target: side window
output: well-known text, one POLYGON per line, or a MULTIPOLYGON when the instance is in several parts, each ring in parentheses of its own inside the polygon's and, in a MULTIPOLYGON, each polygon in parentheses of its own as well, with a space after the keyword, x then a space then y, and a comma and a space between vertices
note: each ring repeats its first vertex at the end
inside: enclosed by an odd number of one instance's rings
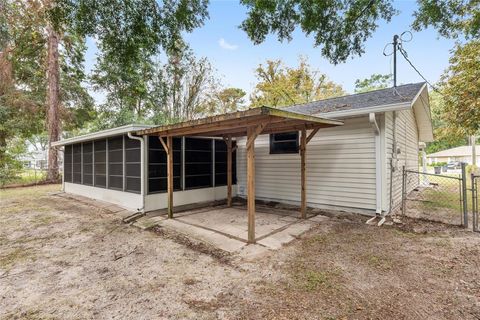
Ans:
POLYGON ((81 143, 73 144, 73 183, 81 184, 82 182, 82 147, 81 143))
POLYGON ((212 145, 212 139, 192 138, 185 138, 185 189, 205 188, 213 186, 212 176, 213 172, 212 145))
POLYGON ((85 142, 87 143, 83 143, 83 155, 82 153, 83 159, 82 163, 83 165, 83 172, 82 170, 83 177, 83 181, 82 179, 83 184, 88 185, 93 185, 93 179, 92 175, 93 171, 93 165, 92 142, 85 142))
MULTIPOLYGON (((167 192, 167 157, 164 149, 157 136, 150 136, 148 146, 148 194, 167 192)), ((182 156, 181 152, 182 140, 181 138, 173 138, 173 147, 174 155, 173 153, 174 163, 173 167, 174 173, 174 177, 173 179, 175 191, 181 190, 181 174, 182 156)))
POLYGON ((299 153, 299 136, 298 132, 285 132, 287 133, 282 133, 270 134, 270 154, 278 154, 299 153))
MULTIPOLYGON (((226 143, 222 140, 216 139, 215 142, 215 186, 222 186, 227 185, 227 148, 226 143)), ((236 151, 232 151, 232 184, 236 184, 236 151)), ((237 141, 233 141, 232 147, 235 147, 237 141)))
POLYGON ((94 187, 101 187, 106 188, 106 140, 95 140, 94 143, 94 187))
POLYGON ((108 188, 116 190, 123 190, 123 137, 122 136, 118 137, 108 138, 108 188))
POLYGON ((72 149, 73 149, 72 145, 67 145, 65 146, 64 157, 64 181, 67 182, 72 182, 72 149))
POLYGON ((126 182, 125 191, 139 193, 141 192, 141 146, 140 141, 132 139, 125 137, 125 180, 126 182))

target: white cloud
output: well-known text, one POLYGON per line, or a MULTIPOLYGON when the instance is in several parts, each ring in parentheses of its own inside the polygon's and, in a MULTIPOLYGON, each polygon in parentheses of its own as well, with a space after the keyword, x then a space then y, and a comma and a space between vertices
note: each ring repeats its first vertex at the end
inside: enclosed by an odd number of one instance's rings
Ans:
POLYGON ((220 38, 218 42, 221 48, 228 50, 234 50, 238 49, 238 45, 228 43, 224 38, 220 38))

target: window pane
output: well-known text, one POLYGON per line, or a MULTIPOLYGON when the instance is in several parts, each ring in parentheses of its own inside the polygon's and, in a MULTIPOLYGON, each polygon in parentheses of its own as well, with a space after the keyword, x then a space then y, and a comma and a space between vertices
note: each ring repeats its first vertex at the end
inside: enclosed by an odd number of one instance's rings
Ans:
POLYGON ((94 187, 101 187, 105 188, 106 186, 106 140, 96 140, 93 147, 94 151, 94 167, 95 171, 94 180, 94 187))
POLYGON ((135 178, 127 177, 126 180, 126 191, 137 192, 139 193, 141 190, 141 178, 135 178))
MULTIPOLYGON (((159 140, 158 137, 150 136, 148 142, 148 194, 152 193, 167 192, 167 156, 162 145, 159 140)), ((174 154, 173 152, 174 168, 174 190, 181 190, 181 164, 182 160, 181 157, 181 148, 182 138, 173 138, 173 146, 174 154)))
POLYGON ((294 153, 298 153, 299 147, 298 136, 298 132, 291 132, 287 133, 270 134, 270 152, 271 154, 294 153))
POLYGON ((81 144, 74 144, 73 147, 73 183, 81 183, 82 181, 82 163, 81 144))
POLYGON ((123 190, 123 136, 118 137, 108 138, 108 189, 123 190))
POLYGON ((85 185, 93 185, 93 180, 92 176, 93 168, 93 155, 92 150, 93 152, 93 146, 92 142, 85 142, 87 143, 83 143, 83 178, 82 183, 85 185))
POLYGON ((213 187, 213 176, 212 139, 206 139, 186 138, 185 141, 186 145, 185 150, 185 188, 188 189, 204 187, 213 187))
POLYGON ((64 151, 64 181, 67 182, 72 182, 72 145, 66 145, 64 151))
MULTIPOLYGON (((226 143, 222 140, 215 140, 215 186, 222 186, 227 184, 227 150, 226 143)), ((236 183, 236 151, 232 152, 232 184, 236 183)), ((233 141, 232 146, 234 148, 237 142, 233 141)))

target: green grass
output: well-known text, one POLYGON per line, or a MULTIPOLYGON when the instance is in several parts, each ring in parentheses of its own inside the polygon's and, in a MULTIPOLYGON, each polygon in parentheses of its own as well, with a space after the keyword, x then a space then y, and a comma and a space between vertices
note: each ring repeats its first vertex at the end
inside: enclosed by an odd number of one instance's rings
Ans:
POLYGON ((2 185, 9 186, 7 185, 26 184, 32 184, 44 181, 46 178, 47 174, 46 170, 41 170, 25 169, 15 177, 7 182, 5 183, 0 183, 0 187, 2 185))
POLYGON ((7 270, 13 266, 18 263, 26 260, 31 257, 32 257, 32 250, 27 248, 23 248, 19 247, 21 248, 16 248, 12 250, 9 252, 5 253, 0 256, 0 268, 4 269, 8 269, 7 270))

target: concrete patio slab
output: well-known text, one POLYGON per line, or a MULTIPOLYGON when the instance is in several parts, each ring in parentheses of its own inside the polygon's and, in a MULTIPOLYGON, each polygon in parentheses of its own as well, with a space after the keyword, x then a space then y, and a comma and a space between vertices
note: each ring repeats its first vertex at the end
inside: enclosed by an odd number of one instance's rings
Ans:
MULTIPOLYGON (((314 226, 331 218, 326 216, 309 214, 308 218, 304 220, 299 218, 298 209, 292 208, 278 208, 265 205, 257 205, 255 224, 256 244, 247 244, 248 236, 248 217, 245 205, 238 204, 230 208, 225 205, 218 205, 174 212, 174 219, 168 219, 166 213, 147 213, 130 224, 143 230, 148 230, 155 226, 167 229, 209 244, 227 252, 236 254, 241 257, 247 257, 252 258, 260 256, 272 250, 277 250, 300 236, 314 226)), ((72 195, 65 193, 60 193, 55 196, 67 197, 85 204, 98 207, 117 215, 121 219, 131 216, 133 212, 112 204, 76 195, 72 195)))

